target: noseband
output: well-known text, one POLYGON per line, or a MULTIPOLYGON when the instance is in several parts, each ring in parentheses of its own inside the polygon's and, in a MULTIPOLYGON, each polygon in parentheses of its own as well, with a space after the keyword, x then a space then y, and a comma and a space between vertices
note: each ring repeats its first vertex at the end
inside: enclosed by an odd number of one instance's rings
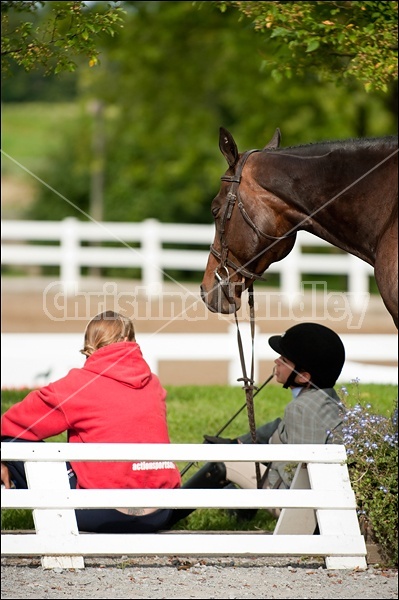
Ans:
POLYGON ((293 234, 291 233, 278 237, 270 235, 260 230, 252 220, 245 209, 239 194, 239 186, 244 165, 251 154, 260 151, 255 148, 244 153, 238 163, 235 174, 231 176, 225 175, 221 177, 221 181, 226 181, 232 183, 227 194, 227 201, 219 230, 221 252, 217 251, 212 243, 210 249, 211 253, 219 260, 219 265, 215 270, 215 276, 221 285, 228 285, 230 277, 228 267, 230 267, 235 273, 239 273, 243 278, 266 281, 264 277, 248 270, 243 265, 238 265, 228 258, 229 249, 226 239, 226 226, 231 217, 236 201, 241 214, 244 220, 258 236, 274 241, 285 239, 293 234), (223 277, 219 272, 219 270, 225 272, 223 277))

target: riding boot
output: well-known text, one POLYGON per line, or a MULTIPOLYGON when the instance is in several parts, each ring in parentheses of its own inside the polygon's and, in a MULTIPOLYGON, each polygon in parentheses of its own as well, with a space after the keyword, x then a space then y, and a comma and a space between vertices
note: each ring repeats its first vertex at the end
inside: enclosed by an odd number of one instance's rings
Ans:
POLYGON ((214 436, 204 435, 203 438, 204 436, 205 443, 218 444, 238 444, 238 442, 237 438, 226 438, 214 436))
MULTIPOLYGON (((189 489, 216 489, 223 488, 229 483, 226 479, 226 469, 224 463, 218 463, 207 463, 193 476, 182 486, 182 488, 189 489)), ((171 527, 177 522, 191 514, 197 508, 189 508, 185 509, 174 509, 172 518, 170 524, 171 527)))
POLYGON ((226 479, 226 468, 224 463, 220 462, 215 462, 211 463, 207 463, 181 487, 191 489, 213 489, 224 488, 228 482, 226 479))

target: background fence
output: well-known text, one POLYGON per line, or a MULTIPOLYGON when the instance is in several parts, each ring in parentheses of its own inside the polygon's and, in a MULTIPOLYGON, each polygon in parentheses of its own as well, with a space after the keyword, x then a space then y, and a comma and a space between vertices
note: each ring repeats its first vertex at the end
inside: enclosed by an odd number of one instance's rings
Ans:
MULTIPOLYGON (((55 266, 59 268, 59 275, 63 290, 68 295, 73 295, 78 289, 83 267, 105 267, 136 268, 141 269, 141 281, 148 295, 156 295, 161 292, 166 268, 197 272, 204 272, 209 254, 209 248, 214 236, 214 225, 170 224, 151 219, 139 223, 83 222, 72 217, 61 221, 2 221, 2 266, 55 266), (119 247, 100 246, 95 244, 118 243, 119 247), (198 249, 185 249, 183 245, 198 246, 198 249), (177 248, 164 247, 173 245, 177 248)), ((314 252, 315 248, 334 248, 330 244, 304 231, 299 231, 294 248, 284 260, 274 264, 269 268, 268 273, 278 273, 280 277, 280 292, 291 300, 301 293, 302 274, 342 274, 347 276, 347 289, 352 309, 356 310, 363 306, 365 294, 369 292, 369 280, 373 275, 372 267, 358 258, 344 252, 332 254, 314 252)))
MULTIPOLYGON (((82 345, 82 334, 16 333, 2 333, 2 388, 38 387, 64 376, 70 368, 83 367, 84 357, 78 352, 82 345)), ((162 361, 173 361, 180 365, 186 372, 191 368, 194 377, 199 361, 211 361, 221 364, 228 362, 226 385, 243 385, 236 380, 243 375, 237 345, 236 327, 232 325, 227 333, 181 333, 139 334, 139 343, 145 358, 154 372, 158 374, 162 361)), ((397 367, 398 357, 397 338, 396 334, 341 334, 347 357, 339 382, 346 383, 358 378, 361 383, 372 383, 397 384, 398 371, 397 367), (389 362, 391 366, 382 363, 389 362)), ((255 338, 255 380, 259 384, 260 361, 274 361, 277 355, 270 347, 267 342, 271 334, 257 332, 255 338)), ((249 371, 251 357, 251 343, 249 325, 243 323, 240 327, 245 353, 245 359, 249 371)))

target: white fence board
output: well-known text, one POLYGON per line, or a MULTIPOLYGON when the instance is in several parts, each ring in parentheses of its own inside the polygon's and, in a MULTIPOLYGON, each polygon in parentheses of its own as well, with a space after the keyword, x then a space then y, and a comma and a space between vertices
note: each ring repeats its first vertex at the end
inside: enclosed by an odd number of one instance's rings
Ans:
MULTIPOLYGON (((83 334, 15 333, 1 333, 2 350, 1 363, 3 388, 34 387, 45 384, 64 376, 71 368, 84 366, 84 358, 79 352, 83 342, 83 334)), ((236 380, 243 375, 237 346, 235 326, 231 326, 228 333, 212 334, 169 334, 165 333, 151 334, 139 334, 138 341, 145 357, 153 372, 158 373, 161 361, 185 361, 185 373, 191 368, 187 363, 191 361, 194 374, 196 360, 227 361, 229 365, 226 384, 233 385, 243 385, 236 380)), ((346 362, 338 382, 349 382, 357 378, 363 383, 383 383, 396 385, 398 381, 398 355, 397 334, 354 334, 341 335, 346 351, 346 362), (381 365, 383 361, 390 362, 392 366, 381 365)), ((274 361, 277 355, 269 346, 267 341, 272 334, 256 333, 255 340, 255 380, 258 381, 259 361, 274 361)), ((240 326, 247 364, 250 364, 250 336, 248 328, 244 324, 240 326)))
POLYGON ((253 445, 249 444, 235 445, 224 445, 200 444, 150 444, 114 443, 110 444, 98 443, 73 444, 59 443, 25 443, 17 444, 3 443, 1 447, 2 453, 2 460, 21 460, 50 462, 57 461, 99 461, 101 456, 101 461, 132 461, 136 460, 155 461, 161 460, 172 461, 187 461, 191 462, 199 460, 208 462, 214 460, 216 453, 218 461, 252 461, 267 462, 276 460, 283 461, 294 460, 298 462, 331 463, 343 462, 347 459, 344 447, 340 445, 314 445, 310 444, 288 445, 253 445))
POLYGON ((9 535, 2 543, 2 553, 6 555, 11 554, 23 556, 41 554, 62 555, 66 554, 95 556, 134 555, 144 556, 170 554, 179 556, 192 555, 203 555, 207 556, 220 555, 229 556, 264 555, 301 556, 305 555, 320 556, 359 557, 355 565, 348 568, 365 567, 364 560, 366 549, 363 539, 359 536, 344 536, 334 535, 326 536, 288 535, 274 536, 258 534, 243 534, 231 535, 217 532, 217 534, 186 533, 178 534, 106 534, 80 535, 75 538, 64 539, 61 545, 57 536, 40 539, 34 535, 9 535))
POLYGON ((65 493, 57 490, 50 490, 43 489, 35 491, 31 490, 2 490, 1 508, 20 508, 28 509, 34 504, 37 509, 52 508, 60 508, 64 509, 73 508, 78 505, 82 508, 117 508, 135 506, 146 508, 161 506, 165 508, 218 508, 222 499, 225 508, 273 508, 277 506, 281 508, 289 508, 343 509, 356 508, 356 502, 353 492, 347 491, 323 491, 297 490, 294 498, 284 490, 269 490, 260 498, 257 490, 239 489, 207 490, 206 496, 199 495, 197 489, 171 489, 130 490, 125 489, 113 490, 102 489, 100 494, 98 490, 69 490, 65 493))

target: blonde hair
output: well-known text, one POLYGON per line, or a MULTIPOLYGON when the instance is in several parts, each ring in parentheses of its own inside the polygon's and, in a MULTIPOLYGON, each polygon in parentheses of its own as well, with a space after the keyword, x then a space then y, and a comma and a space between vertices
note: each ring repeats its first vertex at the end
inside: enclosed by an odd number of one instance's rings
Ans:
POLYGON ((126 341, 135 341, 135 335, 133 323, 130 319, 114 311, 108 310, 93 317, 87 325, 84 336, 84 347, 80 352, 88 357, 101 347, 117 342, 126 341))

